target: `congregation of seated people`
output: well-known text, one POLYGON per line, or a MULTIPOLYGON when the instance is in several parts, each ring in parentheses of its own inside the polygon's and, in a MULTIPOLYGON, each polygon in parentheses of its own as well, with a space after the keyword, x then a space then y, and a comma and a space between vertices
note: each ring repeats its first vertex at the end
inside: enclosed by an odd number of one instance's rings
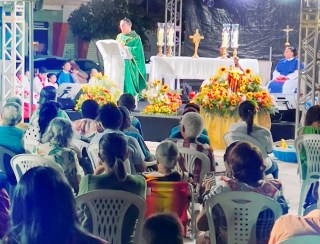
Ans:
MULTIPOLYGON (((148 196, 147 182, 180 182, 191 183, 195 190, 194 194, 201 205, 196 224, 198 232, 197 243, 210 243, 210 233, 205 205, 208 200, 226 192, 240 191, 253 192, 269 197, 282 206, 282 214, 287 214, 289 206, 278 177, 278 165, 269 158, 268 154, 272 152, 273 144, 272 136, 269 130, 254 124, 254 119, 256 112, 254 104, 248 101, 242 102, 239 108, 240 121, 231 126, 230 131, 240 132, 253 137, 260 143, 260 148, 247 142, 237 141, 228 146, 225 152, 225 171, 216 176, 217 165, 207 131, 204 127, 204 122, 197 105, 191 103, 184 107, 180 125, 172 129, 167 139, 159 143, 153 155, 144 140, 141 122, 131 114, 135 108, 135 98, 129 94, 122 94, 117 105, 109 103, 100 107, 94 100, 86 100, 81 107, 82 118, 72 122, 56 100, 55 87, 47 86, 40 91, 39 104, 27 128, 21 126, 21 115, 22 107, 17 100, 7 100, 1 112, 0 145, 16 154, 27 153, 38 155, 61 165, 63 174, 52 168, 40 166, 32 168, 22 175, 18 183, 9 162, 5 165, 5 169, 0 174, 0 236, 4 243, 105 243, 112 242, 92 235, 93 231, 92 217, 87 208, 77 209, 75 197, 99 190, 111 190, 131 193, 145 201, 148 196), (202 176, 203 161, 196 159, 191 173, 188 169, 186 159, 181 152, 181 148, 201 153, 209 160, 208 171, 202 176), (94 169, 85 152, 78 144, 78 140, 88 145, 96 144, 98 148, 97 156, 98 161, 94 169), (35 140, 38 144, 33 148, 24 148, 29 140, 35 140), (156 161, 152 169, 146 167, 148 161, 156 161)), ((305 218, 289 215, 285 215, 276 221, 269 210, 265 209, 258 215, 256 235, 259 243, 277 243, 281 240, 295 235, 320 234, 320 218, 318 210, 311 211, 305 218), (283 234, 284 226, 288 227, 292 221, 296 225, 294 229, 283 234)), ((183 244, 183 227, 177 215, 165 213, 157 213, 144 220, 141 243, 151 244, 162 243, 183 244)), ((133 235, 139 214, 135 209, 129 208, 120 234, 122 243, 133 243, 133 235)), ((318 105, 309 108, 302 134, 318 134, 318 126, 320 122, 320 110, 318 105)), ((228 237, 225 216, 221 208, 216 207, 212 213, 217 224, 216 235, 217 243, 227 243, 228 237)))

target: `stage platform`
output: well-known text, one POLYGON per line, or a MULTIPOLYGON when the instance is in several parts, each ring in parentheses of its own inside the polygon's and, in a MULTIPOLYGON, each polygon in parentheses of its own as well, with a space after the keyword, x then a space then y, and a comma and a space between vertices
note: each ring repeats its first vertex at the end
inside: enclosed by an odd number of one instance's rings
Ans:
MULTIPOLYGON (((149 141, 159 142, 169 137, 171 129, 176 126, 180 123, 181 116, 169 116, 151 115, 147 115, 140 113, 145 107, 148 103, 145 101, 139 101, 137 108, 133 114, 139 119, 142 125, 144 140, 149 141)), ((282 121, 271 124, 271 131, 274 142, 279 141, 282 139, 294 139, 295 135, 295 126, 294 122, 282 121)), ((71 120, 76 120, 81 118, 81 113, 69 110, 66 110, 71 120)), ((182 113, 183 108, 185 105, 183 104, 179 110, 182 113)))

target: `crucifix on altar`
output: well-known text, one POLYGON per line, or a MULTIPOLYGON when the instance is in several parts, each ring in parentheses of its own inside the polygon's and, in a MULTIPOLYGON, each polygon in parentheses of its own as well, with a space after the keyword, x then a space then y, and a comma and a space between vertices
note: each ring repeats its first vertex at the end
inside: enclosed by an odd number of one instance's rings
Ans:
POLYGON ((290 29, 288 24, 286 28, 287 29, 282 29, 282 32, 283 30, 286 34, 286 41, 285 45, 286 47, 290 46, 289 39, 289 33, 294 30, 291 28, 290 29))
POLYGON ((200 35, 199 31, 197 28, 194 34, 195 35, 190 35, 189 37, 192 41, 194 45, 194 53, 192 57, 194 58, 198 58, 199 57, 198 54, 199 43, 204 39, 204 36, 200 35))

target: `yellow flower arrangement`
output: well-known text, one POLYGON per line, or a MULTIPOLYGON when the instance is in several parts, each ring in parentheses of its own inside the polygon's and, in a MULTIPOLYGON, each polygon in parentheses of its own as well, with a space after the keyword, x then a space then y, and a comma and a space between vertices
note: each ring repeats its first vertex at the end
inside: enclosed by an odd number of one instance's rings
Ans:
POLYGON ((148 100, 149 103, 144 110, 143 113, 148 114, 157 114, 172 115, 176 115, 180 106, 182 103, 181 98, 179 92, 175 91, 170 91, 168 85, 162 85, 162 82, 160 80, 156 80, 148 83, 146 89, 142 91, 142 97, 148 100))
POLYGON ((108 103, 112 103, 116 104, 120 96, 120 91, 116 84, 108 79, 107 76, 103 76, 99 73, 94 77, 96 82, 92 82, 87 85, 83 85, 82 88, 82 93, 77 101, 76 105, 74 109, 80 112, 82 103, 87 100, 94 100, 100 105, 98 106, 102 106, 108 103))
POLYGON ((207 112, 221 116, 228 115, 232 115, 236 114, 236 109, 242 101, 249 100, 256 104, 257 111, 264 112, 273 113, 276 111, 272 98, 267 91, 261 88, 261 78, 253 73, 251 69, 247 68, 242 71, 238 69, 228 69, 224 66, 218 68, 216 75, 210 78, 209 83, 201 87, 200 91, 193 100, 203 109, 207 112))

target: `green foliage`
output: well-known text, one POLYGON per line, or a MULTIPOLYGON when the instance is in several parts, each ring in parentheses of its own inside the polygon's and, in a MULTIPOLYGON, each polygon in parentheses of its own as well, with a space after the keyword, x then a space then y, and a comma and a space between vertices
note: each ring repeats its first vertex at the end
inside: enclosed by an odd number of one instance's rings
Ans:
POLYGON ((145 31, 155 29, 158 19, 150 16, 142 5, 138 6, 139 5, 128 4, 128 0, 92 0, 85 5, 83 4, 77 9, 72 12, 68 20, 74 35, 85 41, 90 41, 94 39, 104 39, 109 38, 114 39, 119 32, 119 21, 125 17, 130 18, 133 23, 133 28, 142 38, 143 42, 147 41, 145 31))

